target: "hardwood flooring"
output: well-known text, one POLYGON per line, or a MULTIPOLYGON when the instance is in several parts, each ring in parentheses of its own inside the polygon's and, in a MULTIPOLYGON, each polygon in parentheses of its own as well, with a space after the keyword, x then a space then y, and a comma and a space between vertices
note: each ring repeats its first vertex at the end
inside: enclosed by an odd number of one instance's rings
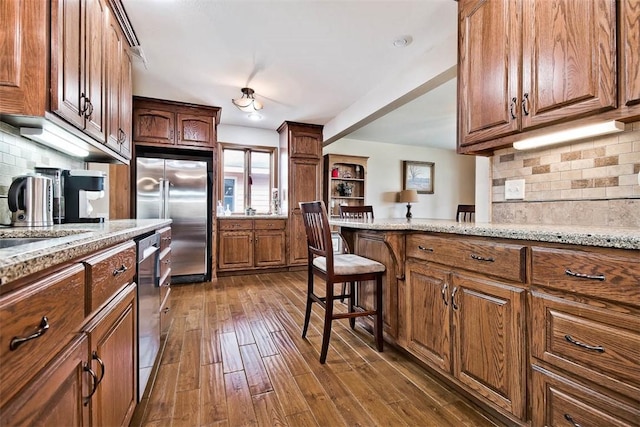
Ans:
POLYGON ((473 426, 497 426, 477 408, 432 377, 428 373, 390 345, 381 354, 375 350, 373 337, 361 327, 351 330, 347 320, 334 322, 327 362, 323 366, 318 361, 321 342, 322 310, 315 304, 306 340, 301 338, 306 287, 306 271, 225 277, 213 282, 172 286, 174 318, 153 389, 146 405, 140 405, 131 425, 156 426, 473 426))

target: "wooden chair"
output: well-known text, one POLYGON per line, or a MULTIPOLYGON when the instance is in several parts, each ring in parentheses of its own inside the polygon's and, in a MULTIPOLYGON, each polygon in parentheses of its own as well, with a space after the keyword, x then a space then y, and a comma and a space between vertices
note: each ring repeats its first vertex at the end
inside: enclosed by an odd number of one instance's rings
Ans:
POLYGON ((475 218, 475 205, 458 205, 456 215, 456 221, 461 222, 472 222, 475 218))
POLYGON ((382 276, 385 270, 385 266, 378 262, 353 254, 346 254, 334 253, 332 235, 328 221, 325 205, 321 200, 312 202, 300 202, 308 243, 308 284, 305 316, 302 334, 304 339, 308 329, 313 303, 318 303, 325 311, 322 345, 320 355, 320 363, 325 364, 331 332, 332 320, 348 318, 351 328, 355 328, 355 317, 374 316, 374 333, 377 350, 383 352, 382 321, 382 276), (375 294, 376 300, 375 310, 365 310, 354 306, 355 290, 354 282, 361 282, 374 279, 376 288, 375 294), (347 313, 334 313, 334 301, 345 297, 349 299, 347 313), (318 296, 314 291, 314 279, 315 275, 324 280, 325 284, 325 297, 318 296), (334 287, 335 283, 349 283, 349 294, 334 295, 334 287))
POLYGON ((358 219, 373 220, 374 218, 373 208, 371 205, 359 206, 345 206, 341 205, 339 208, 339 214, 340 218, 349 218, 358 219))

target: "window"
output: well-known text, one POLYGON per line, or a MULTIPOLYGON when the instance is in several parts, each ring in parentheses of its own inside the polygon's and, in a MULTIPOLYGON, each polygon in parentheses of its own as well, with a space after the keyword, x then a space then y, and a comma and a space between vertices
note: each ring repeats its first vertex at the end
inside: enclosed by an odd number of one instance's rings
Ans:
POLYGON ((270 213, 272 189, 276 186, 276 147, 245 146, 221 143, 222 173, 222 179, 219 180, 221 188, 219 189, 223 206, 233 213, 245 213, 246 209, 250 207, 256 210, 256 213, 270 213))

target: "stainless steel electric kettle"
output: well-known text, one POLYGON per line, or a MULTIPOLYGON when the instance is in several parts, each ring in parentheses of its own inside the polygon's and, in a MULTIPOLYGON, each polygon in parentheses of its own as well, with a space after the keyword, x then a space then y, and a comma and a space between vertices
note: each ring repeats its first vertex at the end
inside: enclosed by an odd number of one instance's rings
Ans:
POLYGON ((52 207, 53 203, 52 185, 53 183, 51 178, 37 175, 23 175, 15 178, 10 186, 8 194, 8 203, 10 211, 12 212, 11 225, 16 226, 49 226, 53 225, 52 207))

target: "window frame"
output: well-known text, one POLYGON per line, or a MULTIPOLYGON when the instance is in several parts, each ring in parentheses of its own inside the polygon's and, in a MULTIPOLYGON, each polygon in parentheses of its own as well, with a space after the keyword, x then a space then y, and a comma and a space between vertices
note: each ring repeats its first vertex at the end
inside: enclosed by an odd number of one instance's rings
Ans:
MULTIPOLYGON (((244 151, 244 172, 243 181, 244 183, 243 212, 232 212, 232 215, 242 215, 251 204, 250 172, 251 170, 251 153, 267 153, 270 157, 270 189, 278 188, 278 147, 268 146, 248 145, 222 142, 218 142, 218 154, 219 162, 217 186, 218 192, 221 196, 219 197, 224 197, 225 164, 224 159, 224 154, 225 150, 244 151)), ((257 212, 260 213, 270 213, 271 205, 268 212, 257 212)))

